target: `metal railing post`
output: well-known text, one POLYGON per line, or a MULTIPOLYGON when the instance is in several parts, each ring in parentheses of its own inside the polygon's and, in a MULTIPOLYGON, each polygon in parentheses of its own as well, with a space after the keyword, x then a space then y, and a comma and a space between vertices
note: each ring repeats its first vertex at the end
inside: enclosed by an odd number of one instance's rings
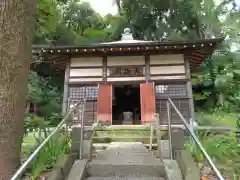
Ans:
MULTIPOLYGON (((66 132, 70 131, 69 130, 69 127, 68 127, 71 122, 70 123, 68 118, 65 123, 66 125, 66 132)), ((68 98, 67 101, 66 112, 69 112, 70 98, 68 98)))
POLYGON ((150 143, 149 150, 152 151, 153 135, 153 124, 150 124, 150 143))
POLYGON ((86 102, 84 99, 83 107, 78 109, 79 115, 80 117, 78 118, 81 118, 81 130, 80 145, 79 159, 82 160, 83 158, 83 153, 84 149, 83 145, 84 137, 84 116, 85 102, 86 102))
POLYGON ((80 153, 79 151, 80 155, 79 153, 79 159, 82 160, 83 158, 83 147, 84 133, 84 128, 83 117, 81 120, 81 128, 80 143, 80 153))
POLYGON ((160 126, 160 122, 159 115, 157 114, 155 114, 155 117, 156 121, 155 119, 156 127, 156 134, 157 138, 158 152, 159 157, 161 157, 161 137, 160 126))
POLYGON ((167 100, 167 107, 168 121, 168 130, 169 144, 169 156, 171 160, 173 159, 173 155, 172 144, 172 135, 171 120, 171 110, 169 102, 167 100))
POLYGON ((212 169, 216 175, 218 179, 219 180, 224 180, 224 179, 220 172, 215 165, 206 151, 198 138, 191 128, 186 120, 177 108, 170 98, 168 98, 168 101, 174 109, 182 121, 186 129, 197 145, 204 156, 207 160, 212 169))

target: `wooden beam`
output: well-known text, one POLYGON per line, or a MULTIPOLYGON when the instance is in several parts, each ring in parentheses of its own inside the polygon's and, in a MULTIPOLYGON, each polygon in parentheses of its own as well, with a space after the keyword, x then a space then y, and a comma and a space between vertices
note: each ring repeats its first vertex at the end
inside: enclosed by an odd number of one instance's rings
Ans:
POLYGON ((188 81, 187 82, 187 95, 189 99, 189 105, 190 115, 191 119, 189 120, 191 128, 193 128, 193 124, 195 120, 195 116, 194 105, 193 96, 192 89, 191 80, 190 67, 189 60, 185 58, 184 57, 185 61, 185 65, 187 78, 190 80, 188 81))
POLYGON ((68 89, 69 78, 70 72, 70 67, 69 69, 70 64, 69 66, 70 63, 68 62, 65 69, 65 72, 64 85, 63 101, 62 108, 62 112, 64 115, 67 111, 68 105, 68 94, 69 96, 68 89))

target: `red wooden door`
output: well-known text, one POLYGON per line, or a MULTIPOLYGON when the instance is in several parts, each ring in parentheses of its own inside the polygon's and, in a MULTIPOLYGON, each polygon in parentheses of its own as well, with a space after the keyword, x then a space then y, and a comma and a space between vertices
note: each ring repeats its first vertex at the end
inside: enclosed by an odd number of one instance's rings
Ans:
POLYGON ((145 83, 140 85, 140 90, 141 108, 141 124, 145 124, 150 123, 153 121, 155 113, 156 113, 156 107, 155 90, 154 83, 145 83))
POLYGON ((112 124, 112 85, 110 84, 99 84, 98 89, 98 96, 97 113, 97 120, 104 121, 104 122, 112 124))

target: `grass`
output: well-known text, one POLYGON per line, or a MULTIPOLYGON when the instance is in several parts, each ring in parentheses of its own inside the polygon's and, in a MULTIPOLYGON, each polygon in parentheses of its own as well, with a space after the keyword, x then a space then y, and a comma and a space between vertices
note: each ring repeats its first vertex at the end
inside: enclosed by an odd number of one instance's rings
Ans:
POLYGON ((41 139, 39 137, 39 132, 37 131, 33 132, 29 132, 23 139, 22 146, 22 152, 24 153, 28 151, 33 147, 35 147, 38 142, 37 139, 41 139))
POLYGON ((122 131, 123 130, 130 130, 135 131, 144 130, 142 131, 146 130, 150 130, 150 126, 148 125, 123 125, 125 126, 119 125, 115 125, 113 126, 103 126, 95 127, 95 130, 100 131, 111 130, 115 131, 118 130, 122 131))
POLYGON ((30 133, 23 138, 23 143, 25 143, 31 145, 35 145, 36 143, 36 138, 34 137, 38 137, 38 132, 32 132, 34 133, 30 133))
POLYGON ((150 131, 144 131, 138 130, 140 131, 123 130, 111 130, 107 131, 95 131, 95 134, 93 135, 98 136, 111 136, 116 137, 116 136, 120 137, 118 136, 125 137, 130 137, 135 136, 133 137, 145 136, 149 137, 150 135, 150 131))
MULTIPOLYGON (((29 146, 30 145, 34 145, 38 142, 35 140, 41 138, 39 136, 39 132, 37 131, 33 131, 35 132, 29 132, 23 139, 23 145, 26 144, 29 146)), ((42 137, 43 136, 43 132, 41 132, 42 137)))
MULTIPOLYGON (((211 135, 207 135, 200 133, 202 134, 199 134, 200 139, 203 146, 217 167, 222 172, 225 177, 230 177, 235 180, 233 177, 234 177, 234 173, 239 175, 239 169, 240 167, 238 161, 240 158, 239 150, 237 146, 237 141, 235 136, 233 132, 227 136, 222 134, 215 135, 209 136, 211 135)), ((191 152, 197 164, 199 165, 200 169, 204 169, 205 168, 202 168, 207 166, 206 160, 203 156, 203 155, 198 148, 194 145, 187 141, 185 145, 186 150, 191 152)))
POLYGON ((227 126, 235 128, 236 127, 236 123, 238 118, 238 114, 236 113, 217 112, 210 114, 212 113, 202 112, 197 112, 196 115, 197 123, 198 121, 199 125, 218 126, 227 126))

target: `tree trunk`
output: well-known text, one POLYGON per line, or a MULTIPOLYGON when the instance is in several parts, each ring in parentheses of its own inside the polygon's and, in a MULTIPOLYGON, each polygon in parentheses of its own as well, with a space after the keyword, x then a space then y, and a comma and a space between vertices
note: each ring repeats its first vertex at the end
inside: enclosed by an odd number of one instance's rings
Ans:
POLYGON ((18 167, 20 163, 21 139, 23 133, 24 121, 24 108, 26 101, 28 76, 31 52, 32 29, 35 18, 34 17, 35 14, 36 0, 0 0, 0 180, 9 180, 18 167))

